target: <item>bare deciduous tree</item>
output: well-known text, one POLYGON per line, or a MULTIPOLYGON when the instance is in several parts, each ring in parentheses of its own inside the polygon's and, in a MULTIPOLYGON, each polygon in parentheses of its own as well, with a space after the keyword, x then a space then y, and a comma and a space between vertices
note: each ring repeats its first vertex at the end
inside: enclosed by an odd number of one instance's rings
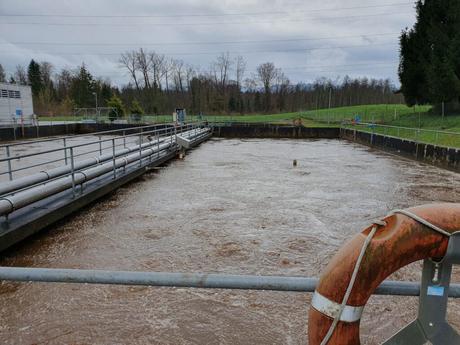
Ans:
POLYGON ((16 68, 14 75, 14 78, 16 82, 22 85, 27 85, 28 81, 27 76, 27 74, 24 67, 21 65, 17 65, 16 68))
POLYGON ((187 87, 190 91, 191 80, 196 76, 196 71, 194 67, 190 65, 187 65, 186 68, 186 73, 187 87))
POLYGON ((165 84, 165 88, 168 93, 169 89, 169 84, 170 78, 173 73, 174 69, 174 62, 172 59, 165 57, 165 58, 161 66, 159 71, 160 75, 160 80, 164 80, 165 84))
POLYGON ((236 79, 237 85, 240 89, 243 80, 246 69, 246 62, 243 56, 238 56, 235 61, 236 69, 236 79))
POLYGON ((155 87, 161 88, 162 71, 164 71, 164 67, 163 67, 166 62, 166 58, 165 55, 161 54, 157 54, 156 52, 150 52, 149 55, 151 67, 151 70, 153 74, 153 80, 155 87))
POLYGON ((0 63, 0 82, 6 82, 6 75, 3 67, 0 63))
POLYGON ((140 91, 139 83, 137 77, 137 63, 136 52, 132 51, 133 52, 126 52, 122 54, 119 60, 119 64, 123 67, 127 69, 134 83, 137 90, 138 91, 140 91))
POLYGON ((230 55, 227 51, 227 53, 223 53, 217 57, 216 61, 211 64, 211 73, 213 76, 216 83, 220 85, 221 91, 225 90, 228 80, 228 78, 233 62, 230 57, 230 55))
POLYGON ((50 88, 52 84, 53 65, 50 62, 44 61, 40 63, 40 71, 43 83, 45 87, 46 88, 50 88))
POLYGON ((271 109, 271 89, 273 84, 276 80, 280 72, 275 66, 274 63, 268 62, 258 66, 257 71, 258 79, 262 84, 264 89, 265 95, 265 110, 268 111, 271 109))
POLYGON ((173 77, 175 88, 177 91, 184 92, 183 81, 185 70, 184 72, 185 65, 184 61, 180 60, 174 60, 173 65, 173 77))
POLYGON ((150 89, 151 87, 150 79, 149 74, 151 70, 151 60, 147 53, 146 54, 142 48, 140 48, 138 52, 136 54, 136 58, 137 66, 139 70, 143 76, 144 80, 144 84, 147 89, 150 89))

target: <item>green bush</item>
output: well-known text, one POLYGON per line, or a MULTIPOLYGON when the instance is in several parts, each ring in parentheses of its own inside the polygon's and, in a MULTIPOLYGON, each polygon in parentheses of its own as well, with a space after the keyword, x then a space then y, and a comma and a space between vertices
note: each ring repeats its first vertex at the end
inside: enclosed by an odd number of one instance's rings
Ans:
POLYGON ((144 110, 143 109, 137 100, 134 100, 131 105, 130 111, 133 120, 138 122, 141 121, 142 115, 144 114, 144 110))
POLYGON ((107 102, 107 106, 114 109, 110 109, 108 116, 110 121, 114 121, 115 119, 123 117, 125 114, 124 106, 122 100, 116 96, 114 94, 107 102))

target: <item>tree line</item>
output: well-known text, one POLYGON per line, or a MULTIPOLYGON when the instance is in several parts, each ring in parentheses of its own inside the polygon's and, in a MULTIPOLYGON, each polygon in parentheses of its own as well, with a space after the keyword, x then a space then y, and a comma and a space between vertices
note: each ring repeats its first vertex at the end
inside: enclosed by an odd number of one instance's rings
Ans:
POLYGON ((266 62, 259 65, 254 72, 248 73, 246 60, 241 55, 233 59, 229 53, 222 53, 205 69, 188 64, 181 60, 173 59, 153 51, 147 51, 141 48, 121 54, 118 62, 120 67, 129 77, 129 83, 120 87, 113 85, 110 80, 96 77, 92 75, 85 64, 73 69, 63 69, 57 72, 51 63, 31 60, 27 68, 18 65, 8 79, 0 64, 0 81, 7 81, 31 86, 33 95, 35 112, 41 115, 58 115, 71 114, 75 108, 95 108, 97 97, 99 107, 117 107, 119 115, 125 113, 170 114, 176 107, 185 108, 192 114, 224 114, 275 113, 367 104, 399 103, 403 101, 402 96, 395 93, 396 89, 389 79, 352 78, 347 76, 333 80, 323 77, 309 83, 292 83, 283 71, 272 62, 266 62))

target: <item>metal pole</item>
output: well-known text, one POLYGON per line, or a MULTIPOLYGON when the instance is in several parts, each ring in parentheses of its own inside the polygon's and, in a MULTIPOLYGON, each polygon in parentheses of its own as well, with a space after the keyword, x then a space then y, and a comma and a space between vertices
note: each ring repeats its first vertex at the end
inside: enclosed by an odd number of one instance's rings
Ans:
POLYGON ((6 153, 8 160, 8 169, 9 179, 10 181, 13 180, 12 167, 12 165, 10 155, 10 147, 8 146, 6 146, 6 153))
POLYGON ((64 148, 65 164, 66 166, 68 163, 67 151, 66 147, 67 149, 66 142, 66 138, 63 138, 64 148))
POLYGON ((16 134, 16 130, 17 126, 16 118, 14 118, 13 121, 13 135, 15 142, 17 138, 16 134))
POLYGON ((158 157, 159 159, 160 155, 160 134, 158 131, 157 136, 157 144, 158 150, 157 148, 158 157))
POLYGON ((116 179, 116 164, 115 147, 115 139, 112 139, 112 147, 113 159, 112 157, 113 161, 113 179, 116 179))
MULTIPOLYGON (((217 289, 263 290, 276 291, 307 292, 314 292, 319 280, 315 278, 272 276, 233 275, 217 274, 182 273, 138 272, 65 269, 22 268, 11 267, 0 267, 0 280, 9 281, 64 283, 127 285, 198 288, 217 289)), ((421 289, 420 283, 386 281, 380 285, 375 292, 376 295, 414 296, 419 296, 421 289)), ((450 285, 449 297, 460 298, 460 285, 450 285)))
POLYGON ((99 150, 101 156, 102 154, 102 147, 101 136, 97 137, 99 138, 99 150))
POLYGON ((139 137, 139 167, 143 166, 142 165, 142 129, 141 129, 139 137))
POLYGON ((75 177, 74 164, 74 160, 73 147, 70 147, 71 164, 71 168, 72 184, 72 189, 73 197, 75 198, 76 195, 75 190, 75 177))

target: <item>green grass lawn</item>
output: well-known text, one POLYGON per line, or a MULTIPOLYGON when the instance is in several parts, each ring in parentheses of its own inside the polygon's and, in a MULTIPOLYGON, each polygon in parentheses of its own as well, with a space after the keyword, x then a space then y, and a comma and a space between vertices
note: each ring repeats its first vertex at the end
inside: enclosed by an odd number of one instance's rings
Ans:
POLYGON ((371 122, 381 124, 385 124, 405 117, 411 115, 428 112, 431 107, 427 106, 419 106, 411 108, 400 104, 384 104, 382 105, 367 105, 335 108, 329 109, 325 109, 302 112, 302 116, 308 118, 318 121, 334 123, 340 123, 345 120, 351 120, 358 116, 360 117, 362 122, 371 122))

